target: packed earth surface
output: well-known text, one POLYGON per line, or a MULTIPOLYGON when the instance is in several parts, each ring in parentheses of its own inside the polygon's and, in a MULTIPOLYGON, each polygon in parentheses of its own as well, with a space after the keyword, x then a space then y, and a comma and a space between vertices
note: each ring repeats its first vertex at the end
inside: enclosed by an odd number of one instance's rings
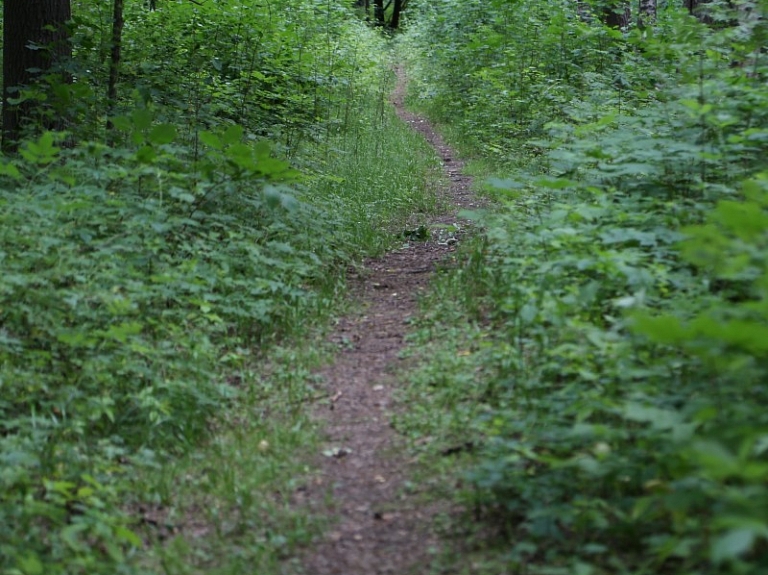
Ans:
POLYGON ((411 464, 409 457, 391 423, 391 413, 398 408, 393 396, 399 386, 407 385, 398 368, 409 321, 417 312, 419 295, 428 287, 431 272, 450 259, 467 224, 458 214, 464 209, 475 209, 479 203, 470 189, 471 179, 462 174, 463 163, 428 122, 404 109, 406 79, 398 69, 398 83, 391 100, 400 118, 425 137, 441 157, 446 183, 438 192, 448 212, 427 222, 423 238, 411 237, 402 247, 379 258, 367 261, 350 279, 352 297, 358 304, 359 312, 339 320, 329 339, 341 349, 334 363, 318 373, 330 401, 316 408, 315 415, 325 430, 324 446, 318 462, 319 473, 295 494, 298 502, 333 519, 324 537, 303 558, 304 572, 309 575, 347 575, 402 574, 420 572, 438 545, 433 527, 435 514, 446 511, 433 504, 426 504, 407 488, 411 464))

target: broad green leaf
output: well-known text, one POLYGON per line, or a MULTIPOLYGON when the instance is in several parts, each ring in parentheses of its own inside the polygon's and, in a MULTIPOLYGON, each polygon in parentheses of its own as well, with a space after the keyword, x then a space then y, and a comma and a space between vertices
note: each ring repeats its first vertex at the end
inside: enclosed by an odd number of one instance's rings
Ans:
POLYGON ((734 559, 744 554, 750 550, 754 544, 755 540, 755 533, 750 529, 734 529, 716 538, 711 548, 711 558, 714 563, 721 563, 725 561, 734 559))
POLYGON ((86 525, 82 523, 74 523, 67 526, 60 530, 59 536, 64 543, 74 552, 82 552, 89 548, 88 547, 85 542, 82 541, 81 537, 81 533, 87 529, 86 525))
POLYGON ((139 322, 124 322, 112 326, 102 334, 105 338, 113 339, 124 344, 128 339, 130 337, 140 334, 143 328, 143 324, 139 322))
POLYGON ((683 326, 679 318, 669 315, 652 316, 645 313, 631 314, 633 331, 644 334, 656 342, 664 344, 671 344, 678 343, 688 337, 690 330, 683 326))
POLYGON ((9 162, 5 163, 0 161, 0 175, 5 175, 18 180, 21 176, 21 174, 16 166, 9 162))
POLYGON ((147 139, 152 143, 158 145, 169 144, 176 138, 176 129, 174 125, 165 123, 167 124, 160 124, 152 128, 147 139))
POLYGON ((157 153, 152 146, 144 146, 138 150, 137 149, 136 156, 137 160, 144 163, 152 163, 157 157, 157 153))
POLYGON ((154 114, 149 110, 145 108, 137 108, 131 112, 131 118, 135 130, 146 130, 151 126, 154 116, 154 114))
POLYGON ((221 140, 225 145, 230 145, 238 143, 243 139, 244 129, 239 125, 233 125, 228 127, 222 135, 221 140))
POLYGON ((534 185, 545 188, 558 190, 572 187, 576 185, 574 181, 564 178, 553 179, 547 178, 539 178, 534 181, 534 185))
POLYGON ((125 116, 116 116, 111 118, 112 125, 117 129, 123 131, 127 132, 131 131, 134 127, 134 123, 129 117, 125 116))
POLYGON ((214 149, 219 150, 223 149, 223 144, 221 139, 215 134, 211 132, 207 131, 202 131, 197 135, 202 143, 214 149))
POLYGON ((19 568, 23 575, 42 575, 45 570, 43 565, 37 554, 29 552, 17 559, 19 568))
POLYGON ((648 406, 633 402, 628 402, 623 406, 622 411, 625 418, 632 421, 650 423, 653 428, 663 430, 672 428, 681 422, 681 417, 679 413, 675 411, 648 406))

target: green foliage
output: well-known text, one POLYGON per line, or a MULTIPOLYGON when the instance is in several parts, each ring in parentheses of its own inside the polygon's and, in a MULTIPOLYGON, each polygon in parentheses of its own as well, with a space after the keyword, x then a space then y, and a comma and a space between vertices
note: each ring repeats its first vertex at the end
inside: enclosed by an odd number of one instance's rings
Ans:
POLYGON ((156 451, 180 450, 204 434, 207 420, 235 392, 223 382, 218 367, 221 348, 233 341, 262 341, 293 322, 292 318, 316 307, 316 296, 305 287, 323 274, 323 249, 306 250, 307 232, 323 225, 316 212, 273 187, 288 178, 285 164, 266 159, 262 147, 233 143, 222 151, 230 168, 189 173, 184 162, 172 154, 171 131, 162 125, 147 129, 147 141, 136 151, 108 149, 93 143, 62 152, 49 133, 23 147, 16 175, 3 192, 1 247, 3 274, 1 282, 2 454, 8 465, 3 488, 3 554, 6 569, 31 556, 49 571, 53 565, 83 562, 83 572, 101 572, 100 561, 85 542, 94 537, 104 541, 109 559, 121 563, 120 545, 133 544, 120 513, 116 513, 115 481, 123 471, 121 462, 156 451), (52 530, 58 533, 62 544, 45 549, 52 530), (257 181, 271 182, 275 202, 257 181))
MULTIPOLYGON (((251 3, 232 0, 221 2, 160 2, 153 13, 140 3, 127 3, 119 101, 109 104, 104 97, 112 14, 105 3, 73 2, 71 85, 34 85, 40 115, 61 117, 66 133, 43 132, 32 122, 16 156, 0 159, 0 573, 143 573, 135 507, 146 503, 128 495, 139 474, 166 473, 175 460, 209 436, 212 422, 235 403, 265 397, 273 391, 246 356, 261 356, 275 341, 294 335, 326 315, 344 286, 343 270, 356 259, 394 243, 409 211, 433 207, 424 181, 435 162, 430 154, 384 106, 392 77, 382 39, 336 3, 272 2, 255 8, 251 3)), ((251 448, 247 473, 251 492, 286 479, 286 474, 253 472, 266 458, 251 448)), ((292 541, 307 536, 287 534, 290 512, 275 505, 275 521, 292 541)), ((168 551, 166 569, 184 570, 188 563, 168 551)), ((251 555, 277 556, 276 546, 260 542, 251 555)), ((300 441, 276 422, 275 437, 290 436, 286 449, 300 441)), ((269 505, 251 494, 249 512, 269 505)), ((161 489, 155 482, 142 496, 153 499, 161 489)), ((286 383, 287 402, 300 400, 286 383)), ((286 455, 270 465, 286 470, 286 455)), ((226 547, 210 552, 224 562, 226 547)), ((221 455, 223 469, 235 454, 221 455)), ((297 517, 297 534, 306 519, 297 517)))
POLYGON ((330 141, 330 147, 316 150, 319 157, 313 160, 316 181, 312 185, 313 193, 320 196, 328 210, 337 214, 339 231, 346 230, 349 235, 344 240, 370 253, 379 253, 392 246, 397 234, 405 227, 405 222, 432 212, 436 209, 436 196, 434 192, 434 183, 438 166, 433 151, 422 138, 399 120, 391 110, 362 114, 359 125, 330 141), (381 229, 385 229, 390 233, 382 237, 381 229))
MULTIPOLYGON (((378 58, 371 50, 372 34, 340 3, 288 2, 281 0, 257 6, 243 0, 229 0, 201 3, 175 0, 158 2, 158 10, 148 11, 144 2, 126 3, 118 109, 110 111, 104 91, 110 45, 111 11, 90 2, 73 3, 73 37, 76 56, 72 64, 75 83, 57 88, 68 103, 69 129, 90 139, 104 127, 104 114, 122 113, 135 107, 136 102, 161 109, 162 120, 173 123, 185 141, 195 141, 199 132, 238 123, 249 133, 281 143, 291 151, 345 122, 340 112, 364 95, 358 84, 364 80, 364 71, 374 67, 378 58)), ((52 101, 62 103, 62 96, 52 101)))
POLYGON ((500 208, 492 215, 475 214, 487 231, 467 252, 467 261, 439 284, 446 292, 420 337, 439 338, 456 315, 484 327, 464 329, 428 355, 443 358, 422 368, 414 395, 420 402, 440 402, 448 421, 406 422, 416 432, 469 439, 479 452, 465 475, 471 486, 468 499, 498 526, 505 541, 490 572, 507 571, 536 574, 604 573, 759 574, 768 569, 768 467, 765 371, 766 311, 766 122, 765 57, 754 51, 766 32, 761 20, 732 18, 740 24, 713 28, 672 8, 659 13, 655 27, 621 32, 579 19, 572 2, 543 7, 529 3, 445 3, 425 8, 423 24, 405 39, 415 75, 417 104, 453 127, 476 153, 519 168, 489 182, 500 208), (427 49, 430 61, 413 55, 427 49))
POLYGON ((331 353, 321 339, 323 334, 317 334, 305 343, 269 349, 270 368, 265 369, 245 353, 231 353, 227 361, 240 364, 239 374, 244 383, 256 380, 260 383, 216 417, 217 432, 205 445, 160 467, 141 474, 132 486, 132 497, 147 510, 148 521, 140 533, 155 545, 143 554, 141 572, 234 574, 248 572, 271 573, 286 572, 287 558, 296 555, 298 546, 307 544, 320 530, 323 522, 294 505, 292 498, 310 473, 305 462, 319 450, 315 426, 301 406, 316 399, 311 371, 331 353))

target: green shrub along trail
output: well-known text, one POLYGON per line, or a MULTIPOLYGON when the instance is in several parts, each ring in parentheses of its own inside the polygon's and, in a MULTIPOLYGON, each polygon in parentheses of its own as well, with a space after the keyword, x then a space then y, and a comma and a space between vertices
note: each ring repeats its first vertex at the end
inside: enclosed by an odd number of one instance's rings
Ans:
POLYGON ((394 85, 385 40, 338 3, 272 2, 255 8, 249 1, 230 0, 215 2, 159 2, 153 12, 140 2, 126 3, 118 102, 108 102, 105 93, 112 12, 97 2, 72 2, 70 83, 57 83, 54 74, 23 91, 18 99, 36 102, 17 152, 0 159, 0 570, 5 574, 189 572, 261 572, 305 531, 302 520, 278 513, 279 502, 262 496, 305 470, 290 459, 311 445, 311 431, 297 411, 312 394, 307 368, 321 353, 274 347, 310 335, 341 303, 345 269, 365 255, 374 255, 397 241, 409 216, 435 207, 428 176, 435 163, 427 146, 396 119, 386 100, 394 85), (180 533, 201 535, 188 553, 181 540, 147 558, 146 543, 180 533), (62 132, 43 132, 38 126, 49 117, 62 117, 62 132))
MULTIPOLYGON (((473 513, 444 520, 445 550, 423 572, 534 575, 765 575, 768 566, 768 1, 650 1, 413 0, 402 4, 399 33, 363 20, 365 9, 337 0, 167 0, 107 3, 55 0, 72 8, 66 32, 72 55, 38 71, 3 104, 22 111, 23 121, 0 159, 0 572, 4 575, 154 573, 301 573, 300 553, 328 522, 292 505, 289 494, 309 474, 316 430, 306 406, 317 399, 311 371, 335 352, 321 337, 330 319, 343 311, 346 269, 403 242, 403 233, 439 208, 433 191, 440 184, 434 151, 395 116, 389 103, 397 60, 410 77, 409 105, 435 122, 464 157, 491 207, 467 214, 481 231, 462 242, 455 264, 438 273, 411 330, 411 366, 395 427, 411 439, 432 496, 459 504, 473 513)), ((31 37, 25 50, 50 50, 31 37)))
POLYGON ((464 247, 460 265, 439 277, 416 336, 416 354, 424 358, 407 395, 412 412, 402 417, 399 426, 416 437, 429 456, 460 445, 462 498, 482 519, 476 542, 443 561, 441 572, 500 573, 535 575, 727 575, 768 573, 768 211, 768 71, 766 2, 703 3, 642 3, 632 3, 624 28, 605 26, 591 2, 438 2, 421 4, 400 46, 410 65, 412 104, 442 124, 471 159, 475 174, 487 177, 484 188, 498 207, 475 216, 486 232, 464 247))

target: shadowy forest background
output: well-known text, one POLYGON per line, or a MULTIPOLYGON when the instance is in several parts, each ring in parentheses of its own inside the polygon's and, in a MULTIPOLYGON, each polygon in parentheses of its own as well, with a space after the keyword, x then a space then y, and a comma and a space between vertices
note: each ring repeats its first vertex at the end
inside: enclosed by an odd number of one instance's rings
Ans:
MULTIPOLYGON (((270 358, 279 345, 303 337, 338 309, 348 265, 396 245, 415 215, 435 211, 435 160, 425 145, 394 118, 388 104, 394 61, 408 68, 411 106, 439 123, 483 181, 493 207, 470 215, 482 231, 463 245, 458 265, 440 273, 412 337, 420 362, 407 392, 411 409, 397 425, 413 437, 438 437, 428 457, 458 442, 468 447, 456 458, 462 487, 446 491, 475 511, 469 523, 489 537, 469 550, 475 572, 541 575, 762 575, 768 571, 768 32, 767 0, 510 1, 168 0, 3 0, 3 154, 0 158, 0 573, 251 573, 258 554, 261 573, 280 573, 313 532, 304 519, 271 523, 257 491, 232 489, 231 501, 197 506, 238 517, 215 532, 238 547, 218 554, 184 533, 161 536, 147 509, 168 507, 172 494, 157 487, 168 466, 210 441, 233 409, 257 410, 279 396, 294 407, 312 387, 284 383, 270 358)), ((292 454, 264 451, 262 465, 278 473, 292 454)), ((435 572, 453 573, 448 560, 435 572)))

